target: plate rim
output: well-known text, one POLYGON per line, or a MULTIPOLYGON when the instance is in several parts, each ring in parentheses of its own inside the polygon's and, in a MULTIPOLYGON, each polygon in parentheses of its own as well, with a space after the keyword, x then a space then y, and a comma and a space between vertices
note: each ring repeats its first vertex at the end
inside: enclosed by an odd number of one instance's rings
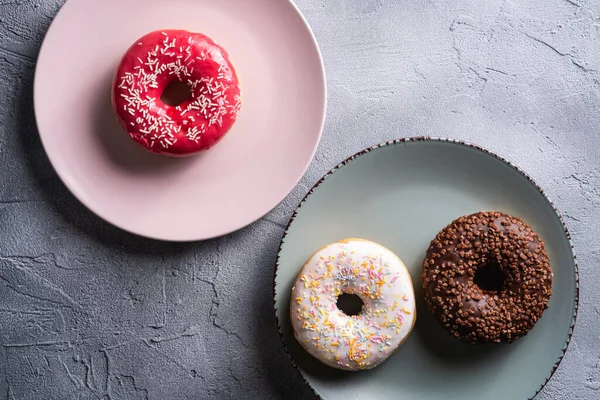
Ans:
POLYGON ((462 140, 431 136, 412 136, 387 141, 366 148, 353 154, 336 165, 323 175, 310 189, 298 204, 286 226, 278 248, 274 271, 273 284, 273 302, 275 318, 280 338, 285 352, 297 372, 305 383, 319 399, 325 399, 307 380, 290 353, 283 334, 277 308, 277 277, 280 264, 281 253, 291 226, 295 220, 301 208, 320 185, 331 175, 349 163, 373 151, 390 146, 412 142, 428 142, 449 143, 460 146, 467 147, 486 154, 506 164, 525 178, 532 184, 551 206, 562 226, 569 245, 574 268, 575 284, 575 293, 573 313, 566 341, 549 374, 541 385, 528 400, 533 400, 547 384, 553 376, 562 361, 571 342, 578 314, 580 289, 578 264, 570 232, 562 215, 553 202, 542 188, 523 170, 505 158, 481 146, 462 140))
POLYGON ((134 229, 130 229, 107 216, 89 205, 87 201, 82 200, 82 196, 79 191, 74 188, 74 184, 66 177, 67 173, 56 168, 55 163, 58 155, 51 156, 47 144, 39 128, 38 107, 40 107, 38 97, 38 77, 40 69, 40 56, 45 54, 48 43, 48 37, 56 28, 56 22, 64 10, 74 0, 63 2, 54 16, 43 38, 36 60, 33 83, 33 97, 34 123, 42 146, 52 168, 62 183, 72 195, 81 204, 90 212, 105 222, 125 232, 148 239, 176 243, 185 243, 203 241, 225 236, 242 229, 261 219, 281 203, 293 190, 304 176, 312 163, 322 139, 328 110, 328 97, 327 76, 322 52, 314 32, 303 13, 293 0, 285 0, 299 18, 301 24, 308 34, 308 38, 317 55, 322 82, 323 108, 320 116, 319 131, 309 158, 296 179, 290 182, 289 187, 282 196, 278 196, 276 201, 263 213, 254 217, 251 221, 235 224, 236 228, 230 228, 219 233, 213 233, 209 235, 188 235, 184 238, 179 236, 175 238, 170 235, 159 236, 146 233, 134 229))

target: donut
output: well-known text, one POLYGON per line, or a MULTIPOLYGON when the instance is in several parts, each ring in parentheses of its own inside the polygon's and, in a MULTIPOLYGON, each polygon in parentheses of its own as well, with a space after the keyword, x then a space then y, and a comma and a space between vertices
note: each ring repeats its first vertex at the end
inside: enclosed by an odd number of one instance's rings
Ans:
POLYGON ((452 222, 435 236, 427 251, 422 270, 422 281, 425 300, 429 308, 442 327, 455 337, 471 344, 509 343, 525 335, 531 330, 547 308, 552 292, 552 282, 553 274, 543 241, 521 218, 498 212, 491 211, 462 216, 452 222))
POLYGON ((152 32, 138 39, 125 53, 115 73, 112 89, 112 105, 117 118, 132 139, 151 152, 171 156, 187 156, 209 149, 221 140, 236 121, 241 105, 239 81, 226 51, 205 35, 182 30, 164 30, 152 32), (178 81, 189 88, 189 97, 177 105, 168 105, 161 98, 165 89, 178 81))
POLYGON ((360 239, 347 239, 323 247, 310 257, 301 270, 291 291, 290 314, 296 340, 314 357, 326 365, 339 369, 353 371, 373 368, 385 361, 409 336, 416 319, 415 296, 410 276, 402 261, 391 251, 376 243, 360 239), (361 311, 355 315, 348 315, 337 306, 338 298, 342 294, 357 295, 363 303, 361 311))

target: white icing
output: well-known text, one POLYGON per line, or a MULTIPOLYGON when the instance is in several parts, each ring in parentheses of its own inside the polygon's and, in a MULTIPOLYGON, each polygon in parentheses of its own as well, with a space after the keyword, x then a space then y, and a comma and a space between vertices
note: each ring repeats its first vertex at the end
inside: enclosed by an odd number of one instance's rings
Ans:
POLYGON ((403 263, 394 253, 375 243, 358 239, 348 239, 325 247, 312 256, 303 267, 292 290, 291 301, 291 319, 296 338, 309 353, 327 365, 344 370, 372 369, 387 359, 409 335, 416 317, 415 297, 411 279, 403 263), (347 316, 336 305, 338 296, 342 293, 357 294, 364 303, 362 312, 355 316, 347 316))

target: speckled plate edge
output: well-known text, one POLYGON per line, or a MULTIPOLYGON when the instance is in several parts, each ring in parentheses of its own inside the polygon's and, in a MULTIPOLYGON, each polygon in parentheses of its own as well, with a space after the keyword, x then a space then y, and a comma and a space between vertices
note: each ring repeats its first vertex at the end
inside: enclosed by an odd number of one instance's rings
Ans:
POLYGON ((523 170, 504 158, 483 147, 460 140, 426 136, 418 136, 397 139, 385 142, 365 149, 350 156, 334 167, 316 182, 297 206, 284 231, 278 250, 273 281, 273 299, 275 318, 278 330, 285 352, 296 370, 303 380, 318 398, 324 399, 306 379, 290 353, 288 349, 277 313, 276 290, 276 283, 282 249, 291 226, 302 207, 319 186, 330 176, 338 170, 353 161, 373 151, 384 147, 412 142, 423 142, 427 141, 446 142, 468 147, 489 155, 505 163, 529 181, 549 203, 561 223, 570 248, 573 261, 575 280, 575 294, 573 315, 566 342, 558 358, 544 382, 528 400, 534 399, 551 379, 563 359, 571 340, 575 327, 579 305, 579 270, 576 256, 570 233, 561 214, 542 188, 523 170))

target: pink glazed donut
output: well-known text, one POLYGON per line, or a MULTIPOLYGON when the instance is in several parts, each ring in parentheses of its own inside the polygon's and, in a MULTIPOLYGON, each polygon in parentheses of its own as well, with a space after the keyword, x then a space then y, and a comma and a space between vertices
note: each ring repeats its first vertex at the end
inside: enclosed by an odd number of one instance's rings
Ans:
POLYGON ((112 102, 117 118, 133 140, 151 152, 171 156, 187 156, 209 149, 221 140, 236 121, 241 105, 239 81, 226 51, 205 35, 181 30, 165 30, 150 33, 137 40, 125 54, 115 74, 112 91, 112 102), (177 106, 166 105, 160 98, 167 86, 179 81, 189 87, 190 97, 177 106))

